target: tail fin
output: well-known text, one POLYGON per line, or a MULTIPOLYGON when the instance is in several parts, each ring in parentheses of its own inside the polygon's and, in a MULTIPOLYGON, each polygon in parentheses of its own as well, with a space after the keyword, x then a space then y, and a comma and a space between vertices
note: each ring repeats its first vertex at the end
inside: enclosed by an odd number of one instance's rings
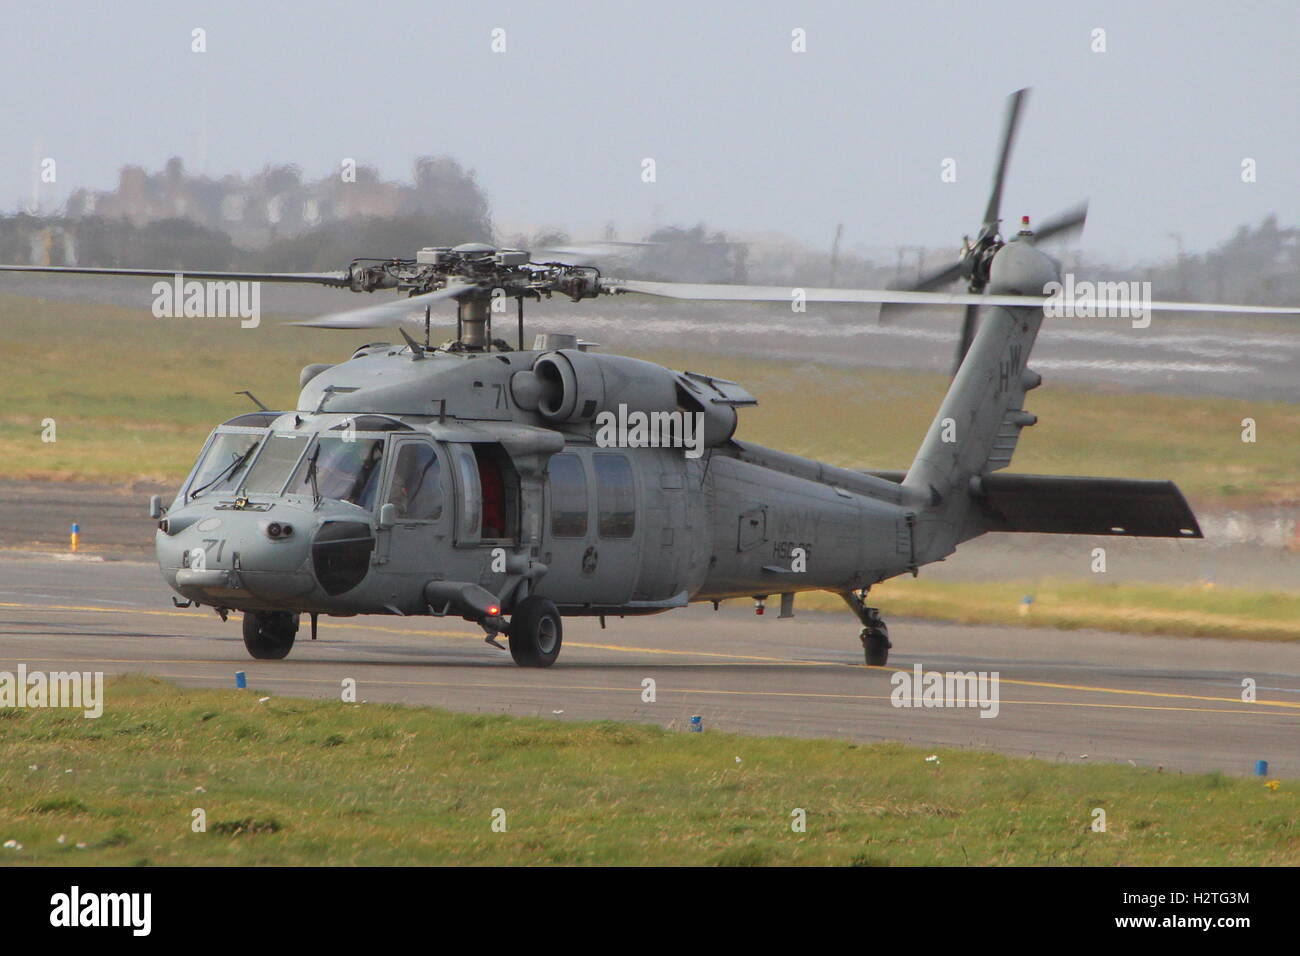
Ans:
MULTIPOLYGON (((1044 315, 1041 306, 1028 307, 986 307, 976 335, 902 484, 928 495, 932 505, 919 514, 916 532, 917 556, 922 563, 942 557, 956 548, 959 526, 970 505, 970 478, 1009 465, 1021 428, 1037 420, 1022 409, 1025 394, 1042 380, 1026 366, 1044 315)), ((1041 295, 1046 283, 1060 278, 1058 264, 1027 241, 1010 242, 997 253, 990 270, 990 292, 1041 295)))

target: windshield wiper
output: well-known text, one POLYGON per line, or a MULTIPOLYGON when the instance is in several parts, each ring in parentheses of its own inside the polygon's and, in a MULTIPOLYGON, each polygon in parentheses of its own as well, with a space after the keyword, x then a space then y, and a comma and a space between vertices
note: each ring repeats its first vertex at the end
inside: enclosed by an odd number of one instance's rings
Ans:
POLYGON ((319 441, 308 459, 307 478, 311 485, 314 503, 313 510, 318 510, 322 500, 318 485, 317 472, 317 465, 320 449, 319 441))
POLYGON ((261 443, 257 442, 241 455, 236 455, 230 464, 213 478, 197 489, 191 489, 187 497, 193 499, 216 484, 235 474, 249 458, 261 443))

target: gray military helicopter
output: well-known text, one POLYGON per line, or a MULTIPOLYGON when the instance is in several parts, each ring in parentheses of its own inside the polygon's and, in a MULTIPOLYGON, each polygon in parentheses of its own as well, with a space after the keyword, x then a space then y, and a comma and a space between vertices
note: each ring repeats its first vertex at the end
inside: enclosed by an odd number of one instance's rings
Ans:
MULTIPOLYGON (((561 650, 563 616, 645 616, 703 601, 780 596, 782 616, 791 615, 796 592, 825 589, 841 595, 859 620, 867 665, 885 665, 891 645, 886 624, 867 600, 872 585, 943 559, 964 542, 991 531, 1199 538, 1202 531, 1173 482, 1006 474, 1020 431, 1036 422, 1023 400, 1042 380, 1027 364, 1044 314, 1044 286, 1061 278, 1059 264, 1036 246, 1040 238, 1082 226, 1082 209, 1035 235, 1027 226, 1008 241, 999 235, 1000 198, 1023 92, 1012 97, 991 196, 976 241, 966 243, 960 261, 912 290, 809 289, 639 281, 604 277, 596 266, 533 260, 528 252, 477 244, 422 249, 413 259, 356 260, 345 271, 324 273, 186 273, 188 278, 313 283, 365 292, 396 288, 407 297, 296 324, 323 328, 400 327, 403 342, 366 344, 341 363, 302 368, 296 409, 241 414, 215 427, 172 503, 152 502, 158 563, 168 584, 190 604, 243 612, 244 644, 256 660, 288 656, 305 613, 315 640, 319 615, 455 615, 482 626, 489 644, 504 634, 515 663, 539 668, 554 664, 561 650), (738 383, 623 356, 598 354, 572 334, 543 334, 524 347, 524 301, 557 293, 576 301, 603 295, 637 294, 687 300, 864 303, 966 307, 966 332, 950 388, 907 471, 862 473, 735 439, 739 412, 757 400, 738 383), (436 348, 429 343, 433 306, 446 300, 456 304, 457 337, 436 348), (516 302, 516 343, 494 337, 493 322, 508 323, 510 299, 516 302), (969 283, 965 294, 933 291, 961 277, 969 283), (405 329, 424 324, 423 343, 405 329)), ((172 270, 5 266, 9 270, 172 277, 172 270)), ((1155 302, 1153 310, 1300 313, 1300 309, 1155 302)))

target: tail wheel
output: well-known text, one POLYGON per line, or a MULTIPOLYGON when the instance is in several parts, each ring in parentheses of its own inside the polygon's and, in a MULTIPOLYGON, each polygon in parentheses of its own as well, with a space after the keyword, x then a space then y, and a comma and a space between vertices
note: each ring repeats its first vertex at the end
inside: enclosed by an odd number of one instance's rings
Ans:
POLYGON ((882 621, 869 627, 863 628, 860 637, 864 648, 866 665, 871 666, 883 666, 887 664, 889 649, 893 646, 889 640, 887 626, 882 621))
POLYGON ((522 600, 514 609, 507 631, 510 652, 517 665, 528 667, 548 667, 558 658, 562 643, 562 621, 559 613, 551 600, 535 595, 530 595, 522 600))
POLYGON ((243 637, 247 652, 256 660, 278 660, 287 657, 294 644, 299 625, 298 615, 290 612, 245 612, 243 619, 243 637))

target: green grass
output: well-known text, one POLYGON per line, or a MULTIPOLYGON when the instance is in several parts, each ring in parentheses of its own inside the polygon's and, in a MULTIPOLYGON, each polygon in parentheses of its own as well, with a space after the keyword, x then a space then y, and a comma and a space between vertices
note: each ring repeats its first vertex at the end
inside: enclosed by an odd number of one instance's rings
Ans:
MULTIPOLYGON (((242 330, 234 319, 153 319, 145 310, 0 297, 0 379, 6 384, 5 406, 0 412, 0 458, 5 476, 123 482, 139 478, 179 483, 211 426, 251 406, 235 391, 249 388, 271 407, 288 408, 296 404, 298 371, 304 364, 345 359, 366 336, 281 327, 268 316, 257 329, 242 330), (38 439, 43 418, 56 419, 59 441, 46 445, 38 439)), ((1300 418, 1293 405, 1214 398, 1185 398, 1065 387, 1049 380, 1027 400, 1041 423, 1023 432, 1014 470, 1174 479, 1196 504, 1247 504, 1300 498, 1300 474, 1295 467, 1295 449, 1300 446, 1300 418), (1258 443, 1242 444, 1240 420, 1249 416, 1258 421, 1258 443)), ((742 410, 739 437, 851 467, 900 468, 909 464, 947 385, 944 376, 768 361, 710 354, 640 350, 641 357, 741 381, 761 399, 758 408, 742 410)))
POLYGON ((0 842, 15 840, 23 849, 0 849, 0 862, 89 865, 226 864, 767 864, 1294 865, 1300 862, 1300 816, 1296 811, 1297 785, 1209 775, 1162 774, 1123 766, 1057 764, 970 751, 940 750, 932 763, 926 751, 895 744, 855 745, 838 741, 680 733, 650 726, 454 714, 431 709, 276 698, 259 704, 257 691, 184 691, 154 678, 125 678, 108 684, 104 717, 91 721, 65 711, 0 711, 0 842), (1108 831, 1091 832, 1092 810, 1106 809, 1108 831), (206 810, 207 831, 191 832, 192 810, 206 810), (791 830, 794 809, 806 810, 806 833, 791 830), (506 832, 492 832, 493 811, 505 810, 506 832))
MULTIPOLYGON (((1070 630, 1088 628, 1126 633, 1275 641, 1300 641, 1300 593, 1212 587, 1204 584, 1182 586, 1125 582, 1112 584, 1080 579, 958 582, 929 580, 922 578, 895 578, 871 589, 872 604, 879 606, 886 617, 913 617, 962 623, 1054 628, 1070 630), (1034 599, 1025 611, 1023 599, 1027 595, 1034 599)), ((844 610, 842 599, 828 593, 800 595, 799 604, 810 610, 844 610)))

